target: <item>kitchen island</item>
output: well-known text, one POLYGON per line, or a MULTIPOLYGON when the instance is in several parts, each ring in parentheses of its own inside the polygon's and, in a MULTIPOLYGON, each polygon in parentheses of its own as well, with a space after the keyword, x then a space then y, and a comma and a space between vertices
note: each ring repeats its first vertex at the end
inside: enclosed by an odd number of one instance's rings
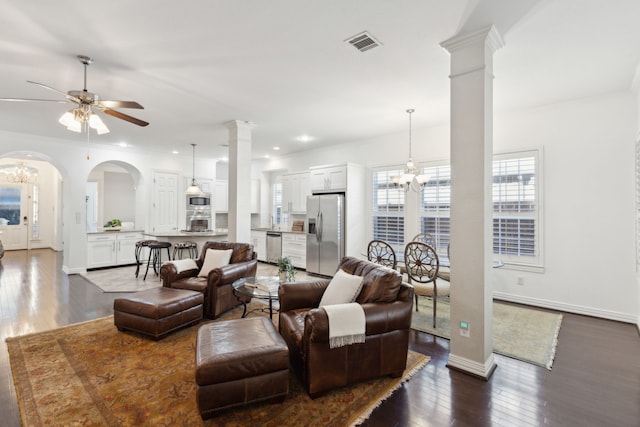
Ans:
POLYGON ((163 232, 144 232, 144 240, 150 240, 167 241, 173 245, 176 243, 188 241, 197 243, 198 253, 200 255, 200 250, 203 244, 208 241, 228 241, 228 229, 217 229, 215 230, 200 232, 177 231, 163 232))

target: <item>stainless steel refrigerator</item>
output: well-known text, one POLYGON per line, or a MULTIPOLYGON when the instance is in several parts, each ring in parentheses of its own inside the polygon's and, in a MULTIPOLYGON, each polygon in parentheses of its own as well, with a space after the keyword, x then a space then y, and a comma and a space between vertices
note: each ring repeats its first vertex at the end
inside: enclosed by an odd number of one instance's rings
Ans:
POLYGON ((337 270, 341 259, 344 255, 344 225, 345 217, 344 213, 345 205, 343 194, 324 194, 307 196, 308 234, 307 238, 306 267, 307 272, 327 276, 333 276, 337 270))

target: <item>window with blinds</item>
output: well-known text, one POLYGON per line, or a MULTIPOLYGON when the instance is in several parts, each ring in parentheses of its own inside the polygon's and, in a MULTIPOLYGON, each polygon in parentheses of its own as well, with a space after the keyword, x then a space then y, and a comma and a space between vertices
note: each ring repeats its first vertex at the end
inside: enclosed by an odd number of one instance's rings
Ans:
POLYGON ((636 180, 635 184, 636 196, 636 251, 636 270, 640 272, 640 140, 635 143, 635 170, 636 180))
POLYGON ((447 247, 450 240, 450 220, 451 188, 451 169, 449 165, 423 167, 420 173, 429 177, 429 178, 421 193, 420 207, 421 211, 420 218, 420 232, 429 234, 434 237, 436 244, 436 252, 441 256, 446 256, 447 252, 447 247))
POLYGON ((393 184, 392 177, 403 175, 403 170, 398 167, 390 169, 379 168, 372 171, 372 208, 371 212, 372 222, 372 235, 373 239, 382 240, 390 244, 395 250, 397 255, 402 254, 404 250, 405 200, 405 193, 403 189, 393 184))
MULTIPOLYGON (((539 200, 539 164, 538 151, 530 151, 495 155, 493 163, 492 196, 493 200, 493 252, 502 261, 517 264, 525 264, 533 266, 541 264, 540 241, 541 218, 539 200)), ((420 194, 420 232, 430 234, 436 239, 436 251, 442 256, 446 256, 450 238, 451 170, 450 165, 436 165, 422 167, 420 173, 429 177, 428 181, 420 194)), ((638 226, 640 230, 640 147, 638 149, 638 226)), ((640 266, 640 231, 638 231, 638 263, 640 266)))
POLYGON ((272 184, 272 217, 271 219, 272 225, 282 224, 284 222, 282 216, 282 182, 276 182, 272 184))
POLYGON ((525 263, 534 263, 538 255, 537 241, 538 231, 538 213, 537 154, 528 152, 496 156, 493 162, 493 181, 492 185, 493 201, 493 252, 498 255, 504 256, 506 261, 511 257, 526 257, 531 259, 525 263))

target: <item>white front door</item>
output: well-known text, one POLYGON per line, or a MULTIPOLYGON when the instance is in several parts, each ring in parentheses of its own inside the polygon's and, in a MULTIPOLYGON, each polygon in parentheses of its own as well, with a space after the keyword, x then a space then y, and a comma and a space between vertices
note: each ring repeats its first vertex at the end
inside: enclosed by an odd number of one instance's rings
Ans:
POLYGON ((30 184, 20 184, 2 183, 0 186, 0 233, 0 239, 5 250, 13 250, 28 249, 29 217, 29 194, 30 184))
POLYGON ((152 217, 153 223, 151 229, 156 232, 178 231, 178 174, 174 173, 158 172, 154 172, 153 189, 153 210, 152 217))

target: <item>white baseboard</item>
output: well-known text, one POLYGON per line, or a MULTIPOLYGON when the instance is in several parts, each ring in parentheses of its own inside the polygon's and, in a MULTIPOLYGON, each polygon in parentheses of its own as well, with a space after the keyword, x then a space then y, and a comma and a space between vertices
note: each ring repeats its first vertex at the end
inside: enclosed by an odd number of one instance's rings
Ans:
POLYGON ((545 308, 578 314, 635 324, 640 324, 640 319, 635 315, 599 309, 593 307, 581 306, 570 304, 535 298, 525 297, 499 292, 494 292, 494 298, 500 300, 545 308))
POLYGON ((491 353, 488 359, 483 364, 451 353, 450 352, 447 366, 454 369, 465 372, 484 379, 489 379, 489 378, 497 366, 495 363, 493 353, 491 353))

